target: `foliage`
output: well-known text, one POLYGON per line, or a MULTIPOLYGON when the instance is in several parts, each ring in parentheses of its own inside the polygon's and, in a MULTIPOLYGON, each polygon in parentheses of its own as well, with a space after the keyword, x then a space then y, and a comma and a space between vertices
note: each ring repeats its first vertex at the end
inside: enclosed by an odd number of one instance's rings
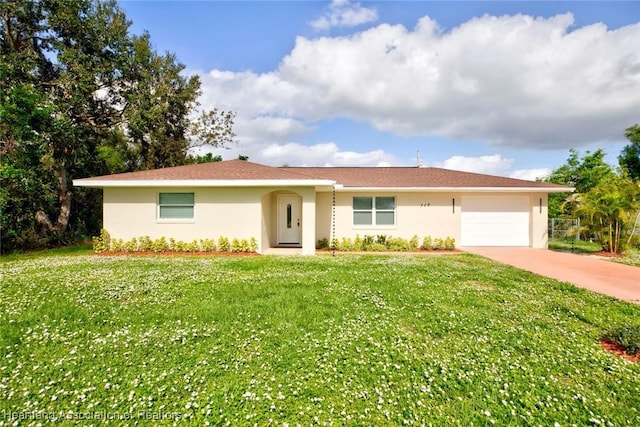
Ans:
POLYGON ((218 237, 218 242, 217 247, 219 251, 224 252, 228 252, 231 250, 231 246, 228 238, 223 236, 218 237))
POLYGON ((612 253, 621 253, 628 248, 635 231, 635 226, 640 209, 640 185, 623 176, 614 175, 604 180, 586 193, 572 195, 566 203, 572 203, 574 212, 581 220, 581 229, 590 233, 601 243, 603 250, 612 253))
POLYGON ((197 76, 185 76, 183 66, 170 52, 160 56, 153 48, 148 34, 137 36, 129 33, 130 22, 114 0, 85 0, 27 1, 0 1, 0 164, 0 250, 4 252, 68 242, 78 236, 95 234, 100 229, 102 196, 98 189, 71 189, 71 180, 75 178, 157 167, 180 165, 189 162, 187 151, 192 145, 225 145, 233 140, 233 113, 216 110, 198 112, 199 80, 197 76))
POLYGON ((635 355, 640 355, 640 323, 634 324, 613 327, 606 330, 602 338, 618 344, 622 346, 628 354, 635 355))
MULTIPOLYGON (((215 251, 216 249, 216 244, 214 239, 201 239, 200 242, 200 247, 203 251, 208 252, 215 251)), ((256 251, 251 251, 254 252, 256 251)))
MULTIPOLYGON (((613 169, 604 160, 605 153, 600 148, 592 153, 588 151, 580 158, 577 150, 571 148, 569 156, 565 164, 554 170, 550 176, 545 179, 545 182, 566 185, 575 188, 575 193, 586 193, 600 183, 603 179, 608 178, 614 175, 613 169)), ((548 201, 548 214, 550 218, 559 218, 566 215, 572 215, 571 205, 564 203, 569 193, 550 193, 548 201)))
POLYGON ((319 239, 316 245, 316 249, 325 250, 329 250, 330 248, 329 239, 327 238, 321 238, 323 239, 319 239))
POLYGON ((624 147, 618 159, 621 167, 634 181, 640 181, 640 125, 636 124, 625 130, 625 135, 630 142, 630 144, 624 147))
POLYGON ((107 230, 101 228, 100 235, 92 238, 93 248, 94 252, 98 253, 105 252, 110 250, 111 244, 111 239, 109 234, 107 230))
POLYGON ((0 408, 8 413, 32 407, 39 414, 132 414, 132 420, 112 421, 113 425, 172 423, 176 420, 153 421, 136 418, 140 410, 148 414, 180 414, 180 424, 207 425, 477 425, 640 425, 640 366, 602 350, 597 342, 607 325, 634 325, 640 323, 639 307, 468 254, 439 257, 342 254, 336 257, 132 257, 47 256, 1 259, 3 276, 0 299, 0 408))
POLYGON ((340 239, 333 238, 333 247, 329 244, 329 240, 325 238, 318 241, 316 247, 319 249, 333 249, 346 252, 360 251, 381 252, 387 251, 400 252, 404 252, 417 251, 418 249, 427 250, 455 250, 455 239, 451 237, 439 238, 433 240, 431 236, 426 236, 423 240, 421 246, 419 237, 415 235, 409 240, 399 237, 384 235, 365 235, 362 237, 357 234, 354 239, 344 237, 340 239))
POLYGON ((203 155, 190 155, 187 160, 188 163, 197 164, 216 162, 220 162, 223 160, 222 156, 218 155, 215 156, 211 153, 207 153, 203 155))
POLYGON ((426 250, 432 250, 433 248, 433 241, 431 236, 425 236, 422 242, 421 249, 426 250))
POLYGON ((229 239, 223 236, 219 237, 217 246, 215 239, 202 239, 189 242, 182 241, 171 238, 167 240, 164 236, 156 239, 153 239, 148 236, 144 236, 126 241, 111 238, 107 230, 102 229, 99 236, 93 238, 93 250, 95 253, 116 252, 154 252, 158 253, 167 251, 180 252, 212 252, 217 250, 221 252, 241 252, 256 253, 258 246, 256 238, 246 239, 233 238, 230 243, 229 239))

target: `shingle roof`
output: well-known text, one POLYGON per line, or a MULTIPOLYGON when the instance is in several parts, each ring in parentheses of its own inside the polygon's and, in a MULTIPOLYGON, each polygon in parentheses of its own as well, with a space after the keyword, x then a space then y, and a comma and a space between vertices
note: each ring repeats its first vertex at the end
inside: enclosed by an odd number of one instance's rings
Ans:
POLYGON ((135 181, 178 180, 182 181, 187 180, 300 180, 306 179, 311 180, 318 179, 293 171, 235 159, 227 161, 205 163, 149 170, 101 176, 83 179, 81 181, 135 181))
POLYGON ((206 163, 110 175, 75 180, 78 185, 86 184, 90 185, 92 181, 107 183, 145 181, 170 181, 209 180, 213 181, 242 180, 256 180, 308 181, 329 180, 345 187, 408 188, 536 188, 552 190, 565 189, 570 192, 569 187, 553 184, 436 168, 400 167, 273 167, 239 160, 206 163))
POLYGON ((561 185, 510 178, 428 167, 285 167, 284 170, 308 174, 320 178, 333 180, 345 187, 374 187, 378 188, 391 187, 403 187, 407 188, 420 187, 456 187, 481 188, 518 187, 567 188, 561 185))

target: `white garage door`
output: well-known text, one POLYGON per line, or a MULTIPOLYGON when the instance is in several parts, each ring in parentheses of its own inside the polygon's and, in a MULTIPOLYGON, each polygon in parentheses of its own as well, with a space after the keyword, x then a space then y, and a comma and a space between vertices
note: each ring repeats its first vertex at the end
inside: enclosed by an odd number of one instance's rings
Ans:
POLYGON ((461 246, 530 246, 529 229, 529 198, 525 196, 471 196, 462 198, 461 229, 461 246))

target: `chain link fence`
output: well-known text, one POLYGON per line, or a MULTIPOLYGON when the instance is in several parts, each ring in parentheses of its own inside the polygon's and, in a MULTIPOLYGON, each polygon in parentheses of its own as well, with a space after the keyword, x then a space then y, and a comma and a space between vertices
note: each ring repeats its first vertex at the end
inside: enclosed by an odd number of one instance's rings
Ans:
POLYGON ((548 235, 551 240, 562 239, 566 239, 575 238, 576 240, 580 240, 580 233, 578 232, 580 225, 580 219, 570 219, 550 218, 548 228, 548 235))

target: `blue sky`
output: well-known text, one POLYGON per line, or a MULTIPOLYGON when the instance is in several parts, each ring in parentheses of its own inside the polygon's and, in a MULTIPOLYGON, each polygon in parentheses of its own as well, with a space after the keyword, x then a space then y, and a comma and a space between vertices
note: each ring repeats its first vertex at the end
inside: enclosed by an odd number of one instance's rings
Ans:
POLYGON ((202 107, 236 111, 237 144, 227 149, 211 149, 226 158, 248 155, 252 161, 275 165, 415 165, 419 149, 421 164, 533 179, 564 163, 572 146, 582 151, 604 148, 612 164, 625 144, 624 129, 640 121, 640 2, 462 1, 325 2, 313 1, 119 1, 132 23, 133 33, 148 31, 157 50, 174 52, 190 73, 199 73, 203 84, 202 107))

